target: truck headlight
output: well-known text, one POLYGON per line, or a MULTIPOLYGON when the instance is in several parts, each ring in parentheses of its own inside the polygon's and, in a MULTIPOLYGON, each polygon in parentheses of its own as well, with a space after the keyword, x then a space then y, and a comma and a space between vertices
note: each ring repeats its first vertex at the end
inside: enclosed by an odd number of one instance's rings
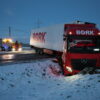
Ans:
POLYGON ((100 51, 100 49, 98 48, 96 48, 92 50, 96 51, 100 51))
POLYGON ((71 67, 67 66, 66 65, 66 69, 70 72, 72 72, 73 71, 71 67))

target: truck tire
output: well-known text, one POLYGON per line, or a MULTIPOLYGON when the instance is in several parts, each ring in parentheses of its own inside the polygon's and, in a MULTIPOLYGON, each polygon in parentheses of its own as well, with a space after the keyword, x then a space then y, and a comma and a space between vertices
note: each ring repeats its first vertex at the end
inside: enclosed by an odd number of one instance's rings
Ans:
POLYGON ((44 54, 43 49, 35 49, 36 53, 42 55, 44 54))

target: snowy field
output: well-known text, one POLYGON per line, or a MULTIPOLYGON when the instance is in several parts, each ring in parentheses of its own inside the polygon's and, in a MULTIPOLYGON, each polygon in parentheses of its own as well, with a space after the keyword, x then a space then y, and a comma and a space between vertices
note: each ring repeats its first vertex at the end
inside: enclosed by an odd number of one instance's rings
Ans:
POLYGON ((58 72, 59 70, 59 65, 56 63, 54 63, 49 59, 46 60, 34 61, 35 62, 17 64, 11 65, 0 66, 0 100, 100 100, 100 74, 90 75, 77 75, 66 77, 65 77, 60 74, 54 74, 51 72, 51 68, 55 68, 58 72))

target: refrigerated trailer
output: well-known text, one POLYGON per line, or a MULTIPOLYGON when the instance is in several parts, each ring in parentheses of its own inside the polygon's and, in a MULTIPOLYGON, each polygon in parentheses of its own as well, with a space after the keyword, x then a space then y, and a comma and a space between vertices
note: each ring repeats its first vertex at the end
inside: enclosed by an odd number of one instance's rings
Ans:
POLYGON ((78 20, 78 22, 70 24, 62 24, 51 26, 49 27, 36 29, 32 30, 30 38, 30 43, 31 47, 36 49, 36 52, 41 53, 45 53, 43 52, 50 54, 56 55, 59 59, 60 65, 61 63, 62 70, 65 76, 66 75, 71 75, 76 74, 85 68, 90 68, 95 69, 100 68, 100 32, 98 28, 97 29, 96 24, 85 22, 79 22, 78 20))
MULTIPOLYGON (((50 50, 57 51, 61 51, 62 53, 63 49, 63 38, 64 28, 64 24, 59 24, 61 25, 57 25, 49 27, 43 28, 32 30, 30 40, 30 45, 33 47, 43 48, 43 49, 47 50, 47 48, 49 52, 50 50)), ((39 50, 38 48, 37 52, 39 50)))

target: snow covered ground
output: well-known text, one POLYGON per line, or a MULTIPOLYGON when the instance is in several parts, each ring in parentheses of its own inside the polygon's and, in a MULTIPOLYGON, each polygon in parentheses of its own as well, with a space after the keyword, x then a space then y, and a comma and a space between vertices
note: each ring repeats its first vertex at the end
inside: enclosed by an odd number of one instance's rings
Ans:
POLYGON ((100 100, 100 74, 92 75, 77 75, 66 77, 63 76, 59 74, 55 74, 51 73, 51 69, 52 67, 56 69, 57 70, 59 70, 59 65, 56 63, 54 63, 49 59, 45 60, 43 60, 26 63, 17 64, 11 65, 0 66, 0 100, 100 100))

